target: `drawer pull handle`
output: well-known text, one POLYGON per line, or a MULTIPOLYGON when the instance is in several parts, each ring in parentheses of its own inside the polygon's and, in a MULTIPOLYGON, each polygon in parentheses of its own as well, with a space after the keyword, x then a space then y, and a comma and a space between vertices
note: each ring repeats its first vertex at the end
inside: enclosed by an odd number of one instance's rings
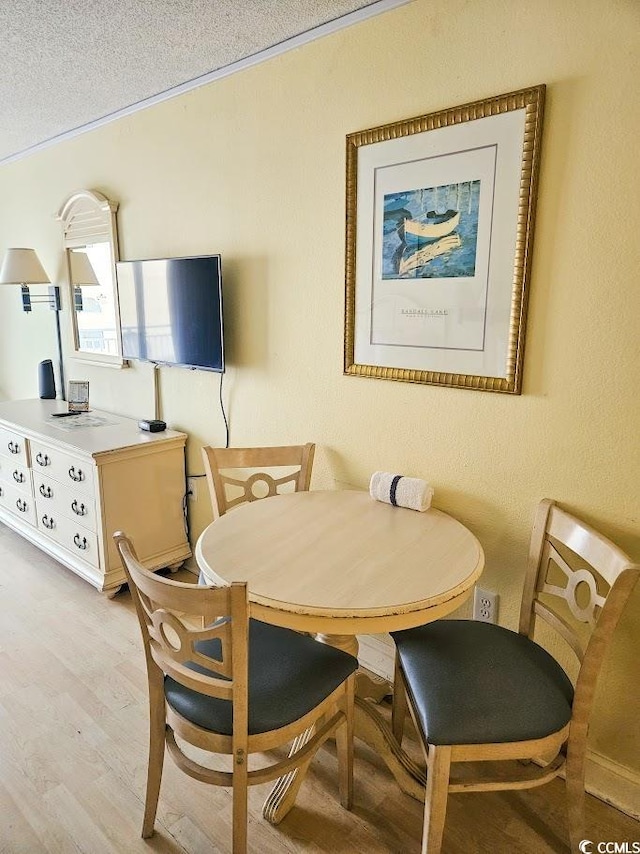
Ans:
POLYGON ((20 452, 20 448, 19 444, 12 441, 9 441, 7 446, 9 451, 13 454, 17 454, 20 452))
POLYGON ((43 456, 42 452, 38 452, 36 456, 36 461, 40 466, 45 467, 50 465, 50 461, 49 457, 45 453, 43 456))
POLYGON ((79 482, 85 480, 85 476, 84 472, 80 469, 76 470, 73 465, 68 471, 69 477, 75 482, 79 482))
POLYGON ((0 487, 0 497, 2 497, 4 493, 4 492, 1 486, 0 487))
POLYGON ((26 502, 22 499, 18 499, 16 502, 16 506, 19 511, 24 513, 28 511, 28 506, 26 502))
POLYGON ((53 498, 53 491, 50 486, 45 486, 44 484, 40 484, 39 491, 42 496, 46 498, 53 498))
POLYGON ((18 483, 24 483, 26 478, 25 477, 24 473, 14 470, 13 473, 13 479, 18 483))
POLYGON ((86 537, 80 538, 80 535, 76 533, 73 540, 76 547, 82 550, 86 550, 88 547, 88 543, 86 537))
POLYGON ((55 526, 55 522, 53 518, 45 514, 42 518, 42 522, 44 526, 48 529, 53 529, 55 526))
POLYGON ((79 516, 86 516, 88 511, 83 503, 79 505, 75 498, 72 503, 71 507, 74 513, 79 516))

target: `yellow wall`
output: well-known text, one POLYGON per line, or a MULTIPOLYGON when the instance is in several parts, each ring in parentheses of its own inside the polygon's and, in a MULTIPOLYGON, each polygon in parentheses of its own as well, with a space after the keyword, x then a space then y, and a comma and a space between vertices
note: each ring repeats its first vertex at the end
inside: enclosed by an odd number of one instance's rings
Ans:
MULTIPOLYGON (((312 486, 366 485, 373 469, 388 469, 426 478, 436 487, 436 504, 467 523, 486 547, 486 585, 502 594, 502 622, 514 626, 532 516, 539 498, 552 496, 592 521, 636 555, 640 552, 639 502, 640 450, 638 441, 640 208, 637 167, 640 114, 638 107, 640 6, 633 0, 536 0, 419 0, 407 6, 0 169, 0 246, 35 245, 46 268, 55 271, 60 261, 60 228, 51 215, 71 191, 87 186, 118 200, 122 258, 218 252, 223 254, 229 368, 225 381, 233 445, 316 441, 320 449, 312 486), (519 397, 342 376, 344 225, 344 150, 346 133, 540 83, 548 86, 523 392, 519 397)), ((640 744, 637 650, 640 642, 640 591, 636 591, 610 661, 592 733, 592 747, 639 774, 640 744)), ((52 318, 44 311, 27 318, 19 310, 17 293, 6 288, 0 295, 0 394, 10 398, 36 396, 36 362, 55 354, 52 318)), ((199 445, 224 441, 216 375, 163 368, 161 382, 164 418, 190 434, 188 465, 191 473, 201 472, 199 445)), ((135 416, 152 416, 152 374, 145 365, 121 372, 76 366, 68 359, 67 376, 90 379, 93 405, 135 416)), ((196 535, 207 522, 209 509, 202 488, 192 520, 196 535)))

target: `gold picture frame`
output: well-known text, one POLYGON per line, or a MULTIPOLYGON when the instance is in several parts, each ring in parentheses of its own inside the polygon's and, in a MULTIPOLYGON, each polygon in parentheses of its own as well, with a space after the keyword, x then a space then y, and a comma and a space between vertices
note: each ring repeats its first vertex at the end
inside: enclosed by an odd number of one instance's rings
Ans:
POLYGON ((350 134, 346 138, 346 232, 344 374, 517 394, 521 392, 525 329, 540 156, 545 85, 538 86, 350 134))

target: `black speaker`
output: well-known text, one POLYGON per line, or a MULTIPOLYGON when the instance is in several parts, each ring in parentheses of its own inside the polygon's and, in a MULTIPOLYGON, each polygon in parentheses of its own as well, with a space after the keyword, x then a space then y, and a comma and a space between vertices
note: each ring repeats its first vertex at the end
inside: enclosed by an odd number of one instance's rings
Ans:
POLYGON ((39 363, 38 369, 39 395, 40 399, 56 399, 56 392, 53 365, 51 360, 45 360, 39 363))

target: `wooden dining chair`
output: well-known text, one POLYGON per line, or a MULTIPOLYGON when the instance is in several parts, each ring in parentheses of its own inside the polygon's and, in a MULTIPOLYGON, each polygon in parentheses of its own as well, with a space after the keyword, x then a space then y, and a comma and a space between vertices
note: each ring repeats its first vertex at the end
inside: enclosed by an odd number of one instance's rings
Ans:
POLYGON ((207 446, 202 448, 205 469, 215 520, 239 504, 277 495, 284 486, 292 491, 309 491, 315 444, 308 443, 302 446, 287 446, 244 448, 218 448, 207 446), (280 470, 279 476, 275 476, 274 468, 280 470), (230 474, 229 470, 234 470, 235 477, 230 474))
POLYGON ((400 742, 407 700, 427 758, 427 778, 422 849, 423 854, 440 853, 449 793, 527 788, 544 784, 565 769, 570 839, 574 851, 584 836, 584 772, 588 725, 597 678, 616 625, 640 573, 640 566, 602 535, 549 500, 541 501, 532 533, 518 633, 489 623, 447 619, 393 634, 396 645, 396 675, 392 728, 400 742), (532 638, 539 617, 557 632, 579 659, 575 687, 558 662, 532 638), (451 763, 488 760, 534 760, 530 764, 514 763, 513 776, 455 780, 450 775, 451 763))
POLYGON ((135 605, 144 643, 148 680, 150 727, 148 772, 142 836, 146 839, 153 834, 166 747, 179 768, 193 778, 212 785, 233 787, 233 854, 245 854, 247 842, 247 786, 268 782, 308 765, 322 743, 334 733, 337 745, 341 805, 350 810, 352 801, 354 675, 358 661, 347 653, 292 631, 250 619, 245 582, 217 588, 179 582, 153 574, 138 562, 132 543, 121 531, 114 535, 135 605), (287 758, 263 767, 249 769, 251 755, 283 746, 315 725, 314 735, 287 758), (203 766, 183 752, 175 737, 200 749, 231 756, 232 771, 218 771, 203 766))

